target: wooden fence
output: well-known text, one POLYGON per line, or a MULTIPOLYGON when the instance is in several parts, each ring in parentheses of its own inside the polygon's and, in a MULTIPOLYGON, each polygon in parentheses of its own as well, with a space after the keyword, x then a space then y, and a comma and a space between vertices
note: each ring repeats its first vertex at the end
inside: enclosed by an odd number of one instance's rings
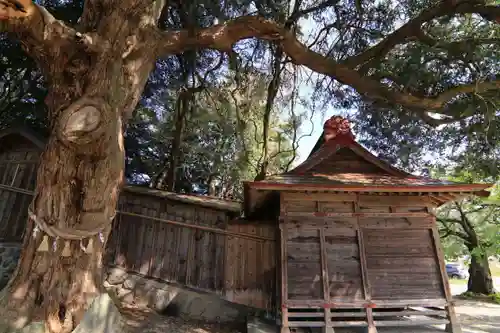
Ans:
POLYGON ((128 271, 198 290, 215 293, 229 301, 258 308, 270 310, 274 308, 275 284, 275 228, 272 224, 228 219, 223 212, 181 204, 172 205, 172 203, 151 199, 145 200, 139 196, 126 193, 120 200, 119 210, 108 245, 109 265, 120 267, 128 271))
MULTIPOLYGON (((106 265, 122 268, 127 271, 197 290, 214 293, 231 302, 271 311, 275 310, 276 270, 276 235, 274 223, 232 219, 223 211, 186 203, 178 203, 162 198, 135 193, 130 188, 123 191, 106 251, 106 265)), ((32 191, 8 185, 0 184, 0 196, 10 199, 9 209, 4 209, 7 219, 1 219, 1 228, 0 241, 21 242, 27 216, 26 211, 32 195, 32 191)))

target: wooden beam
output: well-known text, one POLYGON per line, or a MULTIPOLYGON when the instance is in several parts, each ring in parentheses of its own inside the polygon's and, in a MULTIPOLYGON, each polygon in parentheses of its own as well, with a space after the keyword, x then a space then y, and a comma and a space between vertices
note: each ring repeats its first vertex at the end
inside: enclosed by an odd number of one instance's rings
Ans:
MULTIPOLYGON (((325 240, 324 228, 319 228, 320 238, 320 254, 322 270, 323 290, 323 296, 326 304, 330 302, 329 272, 328 270, 327 255, 325 245, 326 241, 325 240)), ((334 330, 332 326, 331 317, 331 312, 329 308, 325 307, 324 309, 324 319, 325 325, 323 331, 325 333, 334 333, 334 330)))
POLYGON ((189 224, 189 223, 174 221, 166 219, 140 214, 128 212, 120 211, 116 212, 120 214, 126 216, 132 216, 166 223, 172 225, 205 231, 241 238, 256 240, 261 241, 274 241, 277 239, 268 237, 254 235, 250 234, 233 232, 222 229, 205 226, 189 224))
MULTIPOLYGON (((367 262, 366 257, 366 251, 364 246, 364 242, 363 233, 361 228, 359 228, 360 224, 359 221, 360 217, 358 215, 357 220, 358 229, 357 227, 357 234, 358 248, 360 261, 361 279, 363 288, 364 296, 366 302, 371 303, 371 292, 368 274, 367 262)), ((368 333, 377 333, 377 329, 375 325, 372 311, 372 307, 366 307, 366 319, 368 326, 368 333)), ((358 195, 358 199, 353 205, 353 209, 356 214, 360 211, 360 195, 358 195)), ((391 214, 392 212, 392 206, 391 209, 391 214)))
POLYGON ((320 192, 282 192, 283 199, 286 201, 328 201, 332 202, 338 201, 342 202, 343 201, 356 201, 356 194, 350 194, 343 192, 338 193, 320 192))
POLYGON ((287 307, 288 299, 288 291, 287 284, 288 286, 287 263, 287 234, 286 225, 280 222, 280 244, 281 250, 280 257, 281 279, 281 308, 282 316, 281 329, 281 333, 289 333, 290 331, 289 327, 288 312, 288 305, 287 307))
MULTIPOLYGON (((369 307, 374 305, 378 308, 407 307, 407 306, 426 307, 441 307, 446 306, 447 302, 445 298, 421 299, 388 300, 380 300, 372 299, 371 303, 368 303, 364 300, 356 301, 352 301, 352 299, 342 299, 339 298, 335 299, 330 299, 331 304, 327 304, 330 308, 334 308, 357 309, 369 307)), ((288 300, 286 303, 287 308, 293 309, 294 308, 313 308, 322 309, 325 305, 323 300, 288 300)))
POLYGON ((445 295, 447 301, 446 308, 448 315, 448 321, 447 325, 444 329, 449 333, 462 333, 461 327, 459 322, 456 316, 453 302, 453 298, 450 287, 446 271, 444 259, 444 255, 440 240, 439 232, 438 231, 436 223, 431 230, 434 246, 436 257, 437 258, 440 270, 440 274, 445 295))
POLYGON ((400 218, 423 217, 428 217, 432 215, 427 212, 411 212, 389 213, 367 212, 363 213, 359 212, 350 213, 322 212, 284 212, 285 215, 280 216, 280 218, 285 217, 302 217, 306 218, 323 217, 357 217, 361 218, 370 217, 393 218, 400 218))
POLYGON ((424 195, 402 195, 380 196, 374 195, 360 194, 358 203, 360 204, 358 205, 379 206, 408 207, 408 206, 419 207, 426 207, 433 203, 431 202, 430 196, 424 195))

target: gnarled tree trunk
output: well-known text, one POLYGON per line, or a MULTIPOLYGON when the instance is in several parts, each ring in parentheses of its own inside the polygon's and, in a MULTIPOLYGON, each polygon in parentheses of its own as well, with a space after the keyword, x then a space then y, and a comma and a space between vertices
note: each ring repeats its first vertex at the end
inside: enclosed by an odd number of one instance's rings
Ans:
POLYGON ((56 20, 42 8, 35 5, 31 1, 21 1, 24 13, 13 19, 11 29, 20 36, 30 54, 36 59, 45 75, 49 92, 46 101, 49 112, 51 134, 40 161, 34 198, 31 204, 23 248, 18 266, 4 293, 3 304, 5 308, 2 318, 9 320, 12 326, 22 327, 29 323, 37 312, 45 321, 46 331, 52 333, 70 332, 77 326, 93 299, 103 292, 102 279, 102 262, 103 252, 109 233, 124 175, 124 157, 123 136, 124 124, 130 116, 137 103, 149 74, 154 65, 157 56, 150 51, 157 42, 145 37, 153 33, 162 6, 161 1, 123 0, 117 9, 112 2, 95 6, 96 2, 87 1, 78 27, 78 31, 90 31, 83 34, 56 20), (44 238, 45 243, 49 247, 42 250, 44 238))

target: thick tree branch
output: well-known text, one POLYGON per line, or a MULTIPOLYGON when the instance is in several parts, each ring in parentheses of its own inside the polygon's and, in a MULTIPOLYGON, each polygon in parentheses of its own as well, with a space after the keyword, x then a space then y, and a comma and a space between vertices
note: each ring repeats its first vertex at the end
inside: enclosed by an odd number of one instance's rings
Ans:
POLYGON ((393 90, 373 79, 365 76, 344 64, 339 63, 307 48, 304 44, 298 41, 293 33, 273 22, 257 16, 243 16, 230 21, 191 33, 186 30, 165 32, 161 33, 157 38, 163 40, 159 47, 158 54, 164 56, 181 53, 188 50, 208 48, 215 49, 226 52, 230 52, 234 43, 249 38, 258 38, 279 44, 295 65, 303 65, 314 71, 334 78, 341 83, 350 86, 363 95, 401 105, 415 110, 439 112, 448 102, 460 94, 500 88, 500 81, 486 82, 453 88, 435 97, 419 97, 393 90))
POLYGON ((95 34, 83 34, 68 26, 63 22, 58 20, 43 7, 35 4, 30 0, 0 0, 0 31, 10 32, 16 35, 23 45, 28 54, 35 59, 43 70, 50 66, 51 62, 60 60, 61 49, 65 48, 70 49, 75 49, 83 47, 86 50, 93 52, 100 52, 108 46, 100 40, 95 34))

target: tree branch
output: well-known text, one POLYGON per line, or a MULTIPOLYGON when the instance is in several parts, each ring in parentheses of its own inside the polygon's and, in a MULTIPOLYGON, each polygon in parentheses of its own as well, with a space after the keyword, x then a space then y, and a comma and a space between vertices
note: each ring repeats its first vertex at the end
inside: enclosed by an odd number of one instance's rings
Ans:
POLYGON ((451 89, 433 97, 419 97, 393 90, 374 79, 364 76, 359 72, 346 65, 337 62, 309 49, 296 38, 293 33, 273 22, 257 16, 243 16, 227 22, 207 28, 197 30, 194 34, 186 30, 163 32, 156 38, 164 40, 159 45, 158 54, 162 56, 181 53, 188 50, 208 48, 228 52, 232 51, 232 45, 239 41, 250 38, 258 38, 279 44, 295 65, 303 65, 318 73, 333 77, 339 82, 350 86, 356 90, 362 95, 392 103, 399 104, 415 110, 439 112, 451 100, 460 94, 500 88, 500 81, 495 81, 461 86, 451 89))
POLYGON ((295 22, 302 17, 319 10, 325 9, 338 3, 340 1, 338 0, 328 0, 324 2, 314 6, 301 10, 297 10, 293 12, 287 20, 287 22, 295 22))
POLYGON ((36 60, 43 69, 49 66, 47 62, 56 60, 60 55, 61 48, 70 45, 74 48, 80 45, 88 50, 97 52, 102 51, 106 44, 101 42, 94 34, 83 34, 68 26, 63 22, 58 20, 43 7, 35 4, 30 0, 0 0, 0 32, 6 31, 15 34, 19 39, 28 53, 36 60))
POLYGON ((486 6, 465 0, 460 1, 443 1, 437 6, 424 10, 417 16, 390 34, 380 42, 362 53, 351 57, 345 60, 344 64, 353 68, 363 64, 365 68, 370 66, 366 64, 372 60, 382 58, 397 45, 406 42, 412 38, 418 38, 421 34, 421 28, 422 24, 436 18, 447 15, 471 13, 478 13, 485 19, 494 21, 500 19, 500 8, 497 6, 486 6))

